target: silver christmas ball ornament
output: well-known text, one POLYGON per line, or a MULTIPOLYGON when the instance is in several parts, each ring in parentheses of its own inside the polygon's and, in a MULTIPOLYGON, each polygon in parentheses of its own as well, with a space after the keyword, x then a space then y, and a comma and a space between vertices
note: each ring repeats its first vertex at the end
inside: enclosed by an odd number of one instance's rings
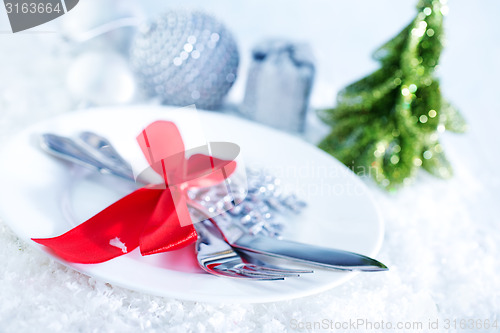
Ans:
POLYGON ((212 16, 200 11, 169 11, 151 23, 140 28, 132 42, 130 60, 139 82, 148 94, 159 97, 164 104, 183 106, 194 104, 199 108, 208 109, 214 109, 220 106, 224 98, 236 79, 239 57, 236 42, 226 27, 212 16))

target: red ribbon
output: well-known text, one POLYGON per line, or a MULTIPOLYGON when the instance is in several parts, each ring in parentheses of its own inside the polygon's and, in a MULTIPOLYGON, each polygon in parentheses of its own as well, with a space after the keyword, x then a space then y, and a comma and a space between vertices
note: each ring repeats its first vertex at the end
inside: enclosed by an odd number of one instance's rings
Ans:
POLYGON ((187 193, 188 189, 213 186, 222 182, 236 170, 236 162, 219 159, 203 154, 192 155, 189 159, 185 159, 185 150, 181 135, 174 123, 166 121, 156 121, 146 127, 137 138, 141 149, 152 169, 162 176, 166 186, 149 185, 139 189, 121 199, 78 226, 57 237, 32 240, 38 243, 47 246, 57 255, 66 261, 89 264, 104 262, 129 252, 139 246, 142 256, 179 249, 195 241, 197 236, 190 217, 187 205, 189 200, 187 193))

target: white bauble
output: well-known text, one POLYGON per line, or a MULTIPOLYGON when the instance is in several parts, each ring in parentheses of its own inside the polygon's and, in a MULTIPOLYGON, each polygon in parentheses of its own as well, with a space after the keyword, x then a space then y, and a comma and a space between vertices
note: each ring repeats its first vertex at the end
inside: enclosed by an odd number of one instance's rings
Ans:
POLYGON ((98 105, 105 105, 122 104, 127 103, 133 100, 136 90, 136 84, 133 74, 129 68, 127 61, 119 54, 108 52, 96 52, 92 51, 84 53, 77 57, 70 67, 67 76, 67 85, 69 90, 74 97, 83 101, 98 105))

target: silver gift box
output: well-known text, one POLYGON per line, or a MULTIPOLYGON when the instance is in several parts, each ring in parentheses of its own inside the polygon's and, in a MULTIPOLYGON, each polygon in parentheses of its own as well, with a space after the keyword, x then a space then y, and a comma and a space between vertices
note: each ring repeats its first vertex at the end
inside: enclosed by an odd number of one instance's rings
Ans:
POLYGON ((315 70, 312 54, 308 45, 303 43, 295 43, 283 40, 267 40, 256 45, 252 52, 252 60, 249 71, 245 95, 241 111, 248 117, 259 122, 290 132, 300 132, 304 130, 305 121, 315 70))

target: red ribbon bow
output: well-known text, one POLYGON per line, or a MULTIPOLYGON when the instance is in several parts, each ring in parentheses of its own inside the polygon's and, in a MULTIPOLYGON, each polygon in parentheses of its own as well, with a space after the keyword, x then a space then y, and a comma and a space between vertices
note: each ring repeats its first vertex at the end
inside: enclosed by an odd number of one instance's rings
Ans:
POLYGON ((57 237, 32 240, 38 243, 47 246, 57 255, 66 261, 89 264, 104 262, 129 252, 139 246, 142 256, 179 249, 195 241, 197 237, 187 206, 189 199, 186 192, 190 189, 213 186, 222 182, 236 170, 236 162, 232 160, 224 160, 203 154, 195 154, 186 160, 184 144, 179 131, 174 123, 166 121, 156 121, 146 127, 137 138, 140 147, 152 169, 164 178, 165 186, 149 185, 139 189, 121 199, 78 226, 57 237))

